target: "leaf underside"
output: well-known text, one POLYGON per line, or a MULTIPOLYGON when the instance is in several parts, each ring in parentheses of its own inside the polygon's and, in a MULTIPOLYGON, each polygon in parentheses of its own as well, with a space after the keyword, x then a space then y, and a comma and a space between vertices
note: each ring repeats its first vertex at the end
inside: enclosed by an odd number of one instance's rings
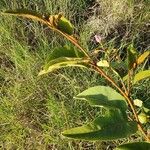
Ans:
POLYGON ((60 68, 68 67, 72 66, 83 67, 87 67, 89 60, 84 58, 83 59, 84 55, 84 54, 73 47, 65 45, 66 46, 59 47, 54 49, 52 53, 48 57, 46 63, 43 68, 44 69, 40 71, 39 75, 42 75, 53 71, 60 68))
POLYGON ((86 63, 87 65, 89 60, 84 60, 80 58, 72 58, 63 57, 50 61, 48 66, 49 66, 48 68, 44 69, 39 72, 39 76, 45 74, 49 73, 57 69, 63 68, 66 67, 74 66, 75 68, 75 66, 78 67, 86 67, 86 63))
POLYGON ((109 87, 105 86, 94 86, 96 87, 92 87, 86 90, 79 94, 74 98, 78 99, 82 99, 88 101, 91 106, 101 106, 109 108, 113 108, 117 109, 116 108, 120 109, 122 113, 126 116, 125 112, 127 108, 127 104, 123 96, 121 95, 113 89, 109 87))

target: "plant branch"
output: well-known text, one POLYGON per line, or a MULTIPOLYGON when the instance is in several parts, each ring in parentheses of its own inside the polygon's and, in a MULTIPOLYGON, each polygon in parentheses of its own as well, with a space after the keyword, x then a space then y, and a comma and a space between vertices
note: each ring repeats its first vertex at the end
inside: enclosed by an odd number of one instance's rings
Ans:
POLYGON ((134 115, 136 121, 138 125, 138 129, 141 131, 144 136, 146 140, 150 142, 150 139, 149 138, 142 127, 142 126, 138 118, 138 116, 135 109, 134 105, 131 99, 127 96, 125 92, 123 91, 122 90, 115 82, 116 81, 112 81, 114 80, 112 79, 108 76, 107 75, 105 72, 94 63, 90 63, 91 65, 94 69, 96 71, 106 79, 115 87, 118 89, 118 90, 124 97, 127 101, 134 115))
MULTIPOLYGON (((94 69, 96 71, 106 79, 115 87, 118 89, 118 90, 124 97, 127 101, 129 105, 130 106, 133 113, 136 121, 138 125, 138 129, 141 131, 144 136, 146 140, 150 142, 150 139, 149 138, 142 127, 142 126, 138 118, 138 116, 135 109, 134 105, 132 101, 128 96, 128 91, 127 93, 125 89, 125 92, 123 91, 122 90, 115 82, 115 81, 108 76, 107 75, 104 71, 97 66, 96 63, 94 63, 87 52, 82 48, 78 42, 74 37, 67 34, 63 32, 56 28, 53 28, 53 30, 59 33, 66 38, 73 44, 82 51, 85 55, 85 56, 91 60, 90 64, 94 69)), ((47 24, 50 28, 52 28, 51 25, 51 23, 50 25, 48 21, 47 24)), ((124 88, 126 89, 125 86, 124 88)))
MULTIPOLYGON (((90 57, 88 53, 82 48, 78 42, 74 37, 67 34, 63 32, 56 28, 53 28, 53 30, 57 32, 63 36, 67 39, 78 48, 84 53, 86 57, 90 59, 90 57)), ((47 21, 46 23, 50 29, 52 29, 51 24, 47 21)))
POLYGON ((57 27, 52 24, 49 20, 43 18, 42 15, 38 15, 32 12, 30 12, 26 10, 23 10, 26 12, 22 12, 21 10, 19 11, 18 9, 18 12, 14 11, 7 11, 1 14, 6 14, 18 16, 23 17, 34 20, 38 21, 46 25, 52 30, 56 31, 57 32, 66 38, 78 48, 84 53, 87 58, 90 58, 87 52, 82 48, 78 42, 73 36, 69 35, 64 32, 60 31, 62 30, 57 29, 57 27))
POLYGON ((114 73, 115 71, 115 75, 116 73, 119 77, 120 81, 122 85, 122 89, 123 88, 125 93, 126 93, 127 96, 128 94, 128 92, 126 87, 122 79, 118 73, 111 67, 110 68, 114 73))
POLYGON ((128 94, 126 95, 130 96, 130 92, 131 84, 131 70, 129 70, 128 75, 127 81, 128 87, 128 94))
POLYGON ((136 111, 134 107, 134 105, 132 101, 129 97, 127 93, 123 91, 122 90, 115 82, 115 81, 108 76, 107 75, 103 70, 96 65, 97 64, 93 62, 86 50, 83 49, 78 42, 74 37, 65 33, 61 31, 55 27, 48 21, 44 19, 40 16, 33 15, 33 13, 29 14, 31 13, 26 12, 23 14, 18 14, 18 12, 5 12, 9 14, 12 13, 12 15, 16 15, 32 19, 39 21, 45 24, 51 29, 59 33, 67 39, 78 48, 84 53, 87 58, 91 61, 90 64, 94 69, 96 71, 111 83, 112 85, 118 89, 118 90, 124 97, 127 101, 129 105, 130 106, 133 113, 136 121, 138 125, 139 130, 142 132, 145 137, 146 140, 150 142, 150 140, 148 136, 146 134, 143 128, 142 127, 141 123, 139 121, 136 111))

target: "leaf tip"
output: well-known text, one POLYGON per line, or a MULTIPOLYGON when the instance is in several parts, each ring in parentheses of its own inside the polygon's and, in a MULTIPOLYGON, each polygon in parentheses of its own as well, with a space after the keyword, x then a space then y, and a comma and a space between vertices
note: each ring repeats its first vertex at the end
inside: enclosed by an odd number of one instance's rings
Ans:
POLYGON ((38 74, 38 77, 46 73, 45 70, 41 70, 38 74))

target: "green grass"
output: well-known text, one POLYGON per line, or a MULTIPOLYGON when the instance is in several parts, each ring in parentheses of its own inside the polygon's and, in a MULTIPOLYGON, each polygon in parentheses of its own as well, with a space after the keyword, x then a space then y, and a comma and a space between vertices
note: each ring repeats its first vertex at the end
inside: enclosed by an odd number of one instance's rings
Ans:
MULTIPOLYGON (((89 87, 101 84, 102 85, 107 84, 104 79, 89 71, 76 68, 72 68, 62 69, 41 77, 37 77, 39 71, 54 47, 67 43, 67 41, 51 31, 44 26, 32 21, 8 16, 2 16, 1 14, 0 19, 0 98, 0 149, 21 150, 25 149, 30 150, 38 150, 43 149, 47 150, 51 149, 66 150, 103 149, 110 148, 128 140, 125 139, 119 141, 105 142, 84 142, 66 139, 61 136, 61 132, 65 129, 83 124, 93 119, 94 115, 98 115, 99 111, 92 108, 86 103, 74 100, 73 97, 85 89, 89 87)), ((2 0, 0 2, 0 10, 3 11, 8 9, 23 8, 33 9, 42 12, 48 12, 54 14, 61 12, 74 23, 77 31, 80 29, 81 41, 86 48, 90 47, 89 43, 90 37, 95 31, 95 29, 88 26, 92 17, 85 21, 83 15, 89 4, 83 0, 78 0, 74 1, 70 0, 59 0, 55 1, 43 0, 42 1, 16 0, 12 1, 2 0), (86 29, 84 24, 88 24, 86 29)), ((135 39, 136 42, 141 41, 140 32, 142 28, 148 21, 141 15, 148 12, 143 0, 141 3, 144 8, 138 18, 133 17, 139 21, 138 26, 134 22, 133 31, 130 35, 130 39, 135 39), (138 32, 135 32, 137 28, 138 32)), ((112 30, 115 30, 124 16, 121 15, 118 19, 115 19, 111 22, 105 23, 109 26, 113 26, 112 30)), ((104 40, 104 44, 111 49, 115 48, 114 38, 118 36, 113 34, 113 38, 104 40)), ((99 33, 110 33, 110 27, 108 31, 103 23, 103 30, 99 29, 99 33)), ((102 15, 107 15, 107 6, 102 15)), ((124 40, 122 45, 127 45, 128 41, 124 40)), ((147 49, 146 44, 142 44, 142 48, 147 49)), ((147 88, 146 82, 141 89, 147 88)), ((132 12, 128 12, 129 16, 133 15, 132 12)), ((104 0, 99 3, 102 3, 106 5, 104 0)), ((135 139, 131 137, 129 140, 131 141, 135 139)), ((131 4, 131 9, 135 4, 131 4)), ((125 19, 129 19, 127 15, 125 19)), ((147 42, 145 39, 143 42, 147 42)), ((101 109, 100 113, 103 113, 101 109)), ((138 137, 136 140, 140 140, 138 137)), ((145 97, 147 98, 146 92, 145 97)), ((132 40, 128 42, 131 43, 132 40)))

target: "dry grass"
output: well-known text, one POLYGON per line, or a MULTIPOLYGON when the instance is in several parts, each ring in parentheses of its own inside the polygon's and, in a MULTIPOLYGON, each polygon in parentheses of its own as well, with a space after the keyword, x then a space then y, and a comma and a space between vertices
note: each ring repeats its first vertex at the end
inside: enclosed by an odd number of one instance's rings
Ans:
POLYGON ((147 1, 142 1, 122 0, 97 0, 97 5, 94 7, 90 9, 93 10, 93 14, 89 16, 88 20, 86 22, 81 33, 82 40, 86 43, 85 38, 89 42, 94 34, 98 34, 102 37, 103 41, 103 44, 107 46, 108 47, 110 46, 114 48, 120 48, 126 47, 126 45, 133 43, 140 51, 144 51, 145 49, 149 49, 149 39, 148 41, 150 29, 149 28, 149 22, 150 16, 148 12, 149 12, 149 5, 150 3, 147 1))

